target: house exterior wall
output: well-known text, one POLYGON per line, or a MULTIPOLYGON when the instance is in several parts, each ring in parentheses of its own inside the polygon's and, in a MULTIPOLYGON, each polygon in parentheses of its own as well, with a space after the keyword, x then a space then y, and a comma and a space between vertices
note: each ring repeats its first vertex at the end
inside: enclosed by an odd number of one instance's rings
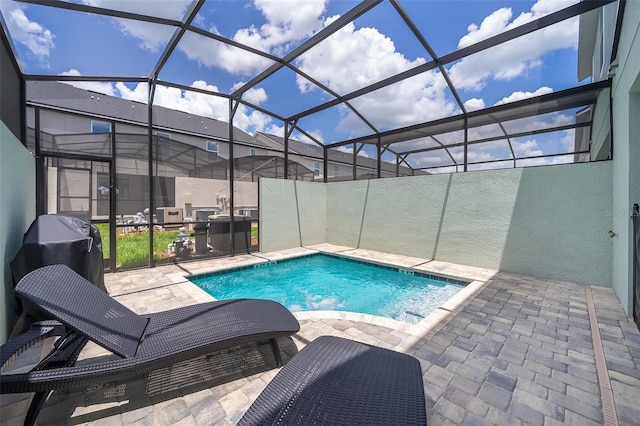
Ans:
MULTIPOLYGON (((195 220, 195 210, 202 209, 219 209, 219 214, 226 215, 230 215, 229 194, 229 181, 225 180, 193 178, 187 177, 175 177, 175 206, 171 207, 180 207, 184 209, 184 217, 190 217, 195 220), (192 214, 186 213, 191 210, 192 214)), ((238 208, 258 208, 258 183, 254 182, 234 181, 234 215, 238 215, 238 208)))
POLYGON ((640 114, 640 2, 627 0, 622 24, 618 48, 618 65, 612 84, 613 104, 613 142, 614 146, 613 165, 613 206, 612 210, 613 220, 612 229, 618 235, 613 240, 613 287, 627 314, 631 313, 633 292, 632 285, 633 262, 632 257, 632 222, 629 218, 633 203, 640 203, 640 124, 638 118, 640 114))
MULTIPOLYGON (((610 286, 612 281, 612 240, 608 233, 612 225, 611 205, 612 162, 600 162, 553 166, 498 170, 322 184, 326 189, 326 242, 335 244, 432 259, 579 283, 610 286)), ((272 213, 261 216, 261 250, 266 251, 300 246, 292 229, 292 238, 278 238, 277 245, 270 242, 280 227, 292 227, 290 220, 296 222, 295 229, 304 235, 307 227, 318 227, 317 218, 296 217, 295 200, 299 203, 310 195, 304 194, 306 187, 298 186, 295 192, 292 184, 278 183, 265 179, 261 187, 261 210, 272 213), (294 199, 283 220, 274 219, 278 204, 284 206, 289 196, 294 199)))
POLYGON ((13 283, 9 264, 20 248, 23 236, 35 217, 35 161, 28 151, 1 120, 0 123, 0 228, 2 232, 0 236, 0 275, 2 286, 0 293, 0 342, 6 342, 17 318, 17 309, 13 289, 13 283))
POLYGON ((590 152, 592 160, 601 160, 610 159, 610 148, 611 136, 610 132, 611 126, 610 127, 611 108, 610 97, 611 93, 610 89, 605 89, 599 95, 594 110, 590 152))
MULTIPOLYGON (((586 14, 594 16, 593 20, 589 17, 581 18, 581 24, 586 27, 581 29, 581 36, 580 43, 585 45, 584 50, 580 45, 580 55, 584 55, 585 59, 579 58, 580 62, 586 63, 586 57, 589 56, 590 64, 589 68, 579 69, 578 73, 580 78, 590 77, 593 82, 605 80, 609 78, 610 63, 612 47, 614 43, 618 3, 612 3, 586 14)), ((610 121, 611 106, 609 98, 611 94, 609 88, 600 93, 593 111, 593 126, 591 136, 590 156, 592 160, 601 160, 610 159, 611 130, 610 121)))
MULTIPOLYGON (((70 114, 58 111, 46 110, 41 110, 40 119, 40 125, 42 131, 53 135, 81 133, 91 133, 91 121, 102 121, 109 122, 109 119, 93 118, 85 116, 70 114)), ((206 150, 206 140, 217 141, 219 149, 218 155, 223 158, 228 158, 229 154, 229 145, 226 141, 221 141, 212 137, 208 138, 204 136, 193 135, 169 130, 154 130, 154 133, 159 132, 168 133, 171 139, 206 150)), ((139 125, 117 122, 115 128, 117 133, 126 134, 147 134, 147 127, 139 125)), ((268 150, 264 148, 254 147, 238 144, 234 145, 234 156, 237 157, 249 156, 251 149, 256 149, 256 155, 266 155, 268 150)), ((29 127, 35 128, 35 116, 33 112, 33 108, 29 108, 27 123, 29 127)))
MULTIPOLYGON (((290 160, 297 162, 313 172, 317 168, 319 171, 318 175, 314 176, 315 181, 324 181, 323 158, 296 153, 289 153, 290 160)), ((330 182, 332 179, 347 180, 351 180, 353 175, 353 168, 352 161, 346 162, 342 162, 329 159, 328 164, 327 177, 330 182)), ((258 132, 255 137, 258 141, 268 145, 272 148, 269 152, 270 155, 275 155, 284 156, 284 149, 281 144, 258 132)), ((356 163, 356 175, 371 174, 377 174, 376 168, 367 167, 356 163)), ((396 177, 395 169, 395 165, 392 165, 393 171, 381 170, 381 177, 396 177)), ((406 172, 406 170, 401 170, 401 173, 406 172)), ((359 161, 363 157, 358 157, 359 161)))

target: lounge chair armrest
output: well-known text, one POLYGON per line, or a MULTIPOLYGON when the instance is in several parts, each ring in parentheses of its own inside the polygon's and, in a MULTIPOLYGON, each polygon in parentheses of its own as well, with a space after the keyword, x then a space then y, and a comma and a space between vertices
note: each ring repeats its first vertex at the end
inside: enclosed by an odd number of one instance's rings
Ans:
POLYGON ((66 332, 66 327, 60 322, 53 320, 48 320, 34 323, 28 331, 10 340, 0 347, 0 373, 4 372, 7 367, 21 354, 28 349, 39 342, 49 337, 58 336, 63 336, 66 332))

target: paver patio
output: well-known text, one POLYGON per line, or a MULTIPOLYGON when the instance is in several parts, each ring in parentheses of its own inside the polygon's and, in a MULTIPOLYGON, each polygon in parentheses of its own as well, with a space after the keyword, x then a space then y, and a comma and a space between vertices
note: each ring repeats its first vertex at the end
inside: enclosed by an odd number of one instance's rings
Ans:
MULTIPOLYGON (((306 344, 321 335, 336 335, 404 352, 416 357, 422 366, 429 424, 457 424, 541 425, 558 424, 603 424, 614 418, 620 424, 639 424, 640 411, 640 332, 623 311, 613 291, 609 288, 581 285, 433 262, 325 245, 320 247, 267 254, 250 255, 105 275, 108 290, 118 300, 140 313, 167 309, 204 300, 210 297, 187 281, 184 276, 227 266, 263 262, 267 258, 283 258, 318 249, 363 257, 383 263, 392 263, 450 272, 479 278, 464 293, 415 326, 367 315, 337 312, 297 312, 301 327, 299 334, 281 341, 285 362, 306 344), (600 349, 604 354, 607 366, 599 372, 595 360, 600 349), (591 320, 597 321, 598 335, 593 340, 591 320), (606 393, 609 388, 613 399, 607 402, 606 393)), ((40 415, 40 424, 119 424, 188 425, 235 424, 254 399, 278 371, 267 344, 233 348, 215 355, 214 363, 221 367, 202 382, 148 397, 143 390, 154 385, 143 380, 106 386, 88 391, 54 393, 40 415)), ((3 424, 19 424, 19 418, 10 416, 20 406, 3 395, 3 424)), ((104 351, 96 346, 87 346, 81 358, 104 356, 104 351)))

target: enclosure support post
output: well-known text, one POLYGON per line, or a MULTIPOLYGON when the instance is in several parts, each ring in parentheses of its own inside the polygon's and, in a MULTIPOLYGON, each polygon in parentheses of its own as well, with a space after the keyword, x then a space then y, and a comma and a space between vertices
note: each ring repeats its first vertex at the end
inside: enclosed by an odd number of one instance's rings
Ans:
POLYGON ((148 121, 147 125, 148 137, 148 162, 149 184, 149 244, 148 265, 150 268, 154 266, 153 254, 154 248, 153 223, 154 225, 153 216, 155 210, 154 189, 154 175, 155 171, 153 165, 153 157, 154 153, 153 146, 153 106, 155 90, 155 79, 149 80, 148 107, 148 121))
POLYGON ((239 101, 235 101, 231 98, 229 98, 229 167, 229 210, 230 223, 229 230, 230 234, 229 237, 231 252, 231 256, 235 256, 235 246, 234 223, 234 207, 235 203, 234 188, 234 133, 233 120, 238 107, 241 103, 239 101))
POLYGON ((381 169, 382 165, 381 160, 382 151, 381 142, 381 138, 378 134, 376 147, 377 149, 377 178, 381 178, 381 169))
POLYGON ((357 144, 353 143, 353 160, 352 175, 352 179, 355 180, 357 179, 357 156, 356 145, 357 144))
MULTIPOLYGON (((112 273, 116 271, 116 254, 117 246, 116 242, 117 234, 116 224, 117 204, 116 179, 116 124, 113 120, 111 127, 111 160, 109 163, 109 216, 108 220, 109 224, 109 251, 110 255, 109 260, 109 269, 112 273)), ((152 228, 150 224, 149 228, 152 233, 152 228)))
POLYGON ((45 166, 41 151, 41 140, 40 117, 40 108, 35 107, 35 144, 36 176, 36 216, 38 216, 46 213, 46 203, 45 166))
POLYGON ((328 149, 326 145, 323 145, 323 182, 325 183, 327 182, 328 168, 328 149))
MULTIPOLYGON (((285 120, 284 125, 284 179, 288 179, 289 178, 288 173, 288 153, 289 131, 289 122, 285 120)), ((276 174, 277 172, 277 166, 276 168, 276 174)))
POLYGON ((466 172, 468 167, 468 120, 465 114, 464 121, 464 150, 463 167, 463 171, 466 172))

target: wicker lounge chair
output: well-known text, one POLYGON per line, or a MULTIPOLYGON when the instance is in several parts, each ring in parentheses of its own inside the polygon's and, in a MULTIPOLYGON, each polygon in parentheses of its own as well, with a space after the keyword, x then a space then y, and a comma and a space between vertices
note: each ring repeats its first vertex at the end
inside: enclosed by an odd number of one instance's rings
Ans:
POLYGON ((267 386, 241 419, 238 425, 394 425, 426 425, 426 410, 421 368, 417 359, 408 355, 338 337, 322 336, 311 342, 287 363, 267 386))
POLYGON ((217 350, 249 342, 270 341, 277 364, 282 365, 276 338, 291 335, 299 331, 299 323, 285 307, 276 302, 266 300, 242 299, 209 302, 146 315, 138 315, 104 293, 66 266, 52 265, 35 270, 24 277, 16 287, 16 294, 25 302, 33 305, 64 325, 51 321, 36 324, 34 328, 2 346, 0 366, 3 372, 0 382, 1 393, 35 392, 40 398, 30 410, 30 421, 34 421, 41 406, 51 390, 81 387, 111 382, 146 375, 152 371, 201 356, 217 350), (5 364, 34 339, 62 333, 69 333, 62 339, 57 352, 29 372, 4 374, 5 364), (81 366, 73 366, 87 338, 119 356, 115 359, 81 366))

